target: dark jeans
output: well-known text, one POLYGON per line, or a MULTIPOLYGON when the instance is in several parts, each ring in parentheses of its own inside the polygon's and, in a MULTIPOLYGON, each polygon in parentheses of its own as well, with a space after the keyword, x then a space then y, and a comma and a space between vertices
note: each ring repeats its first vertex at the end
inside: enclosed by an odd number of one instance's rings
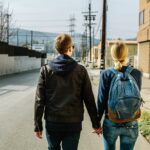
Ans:
POLYGON ((76 150, 78 149, 78 145, 80 136, 80 132, 57 132, 47 131, 46 129, 46 136, 48 143, 48 150, 61 150, 61 146, 62 144, 62 149, 65 150, 76 150))
POLYGON ((120 138, 120 150, 133 150, 134 148, 134 146, 138 136, 138 125, 137 121, 135 121, 127 123, 115 123, 108 119, 105 119, 103 125, 103 129, 104 145, 104 149, 107 150, 115 150, 116 148, 116 141, 119 136, 120 138))

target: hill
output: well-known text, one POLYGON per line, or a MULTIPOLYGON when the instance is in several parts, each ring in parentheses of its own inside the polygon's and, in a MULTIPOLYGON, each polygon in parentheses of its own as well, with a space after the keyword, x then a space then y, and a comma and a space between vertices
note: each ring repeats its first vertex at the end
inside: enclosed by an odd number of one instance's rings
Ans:
MULTIPOLYGON (((31 44, 31 35, 33 36, 33 42, 32 44, 44 44, 45 46, 45 50, 46 48, 47 53, 51 53, 54 52, 53 44, 54 42, 55 37, 60 33, 54 33, 44 32, 34 31, 31 33, 31 31, 23 29, 12 29, 11 33, 12 32, 13 33, 11 37, 10 38, 10 43, 11 45, 26 46, 30 46, 31 44)), ((81 45, 82 39, 82 34, 76 33, 73 39, 74 44, 76 48, 75 50, 79 52, 81 50, 79 50, 81 45)), ((97 45, 99 41, 100 40, 95 39, 95 45, 97 45)))

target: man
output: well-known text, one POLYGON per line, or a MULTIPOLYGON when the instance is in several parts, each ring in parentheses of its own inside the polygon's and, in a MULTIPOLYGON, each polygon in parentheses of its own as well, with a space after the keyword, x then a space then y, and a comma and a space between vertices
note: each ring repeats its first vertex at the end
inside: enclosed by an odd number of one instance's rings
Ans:
POLYGON ((82 123, 84 110, 83 103, 85 103, 87 109, 94 129, 94 132, 98 134, 101 132, 98 121, 96 107, 93 94, 89 77, 87 72, 85 68, 81 65, 77 64, 71 57, 73 51, 73 47, 72 41, 70 36, 66 34, 63 34, 56 37, 55 46, 56 49, 60 55, 56 59, 52 60, 49 64, 42 67, 41 70, 36 92, 35 105, 35 132, 37 137, 41 139, 42 137, 42 133, 43 129, 42 124, 42 117, 44 112, 46 134, 48 145, 48 150, 60 150, 60 143, 62 143, 63 150, 77 150, 81 131, 82 127, 82 123))

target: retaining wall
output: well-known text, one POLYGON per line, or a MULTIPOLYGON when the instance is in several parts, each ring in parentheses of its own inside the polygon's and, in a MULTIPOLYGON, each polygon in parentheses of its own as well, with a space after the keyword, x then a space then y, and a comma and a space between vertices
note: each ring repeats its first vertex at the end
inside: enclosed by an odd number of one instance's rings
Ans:
POLYGON ((13 46, 7 45, 7 43, 0 43, 0 75, 4 75, 9 74, 20 72, 36 69, 40 68, 41 66, 41 62, 43 62, 43 59, 46 58, 46 54, 45 54, 31 50, 30 50, 26 48, 13 46))

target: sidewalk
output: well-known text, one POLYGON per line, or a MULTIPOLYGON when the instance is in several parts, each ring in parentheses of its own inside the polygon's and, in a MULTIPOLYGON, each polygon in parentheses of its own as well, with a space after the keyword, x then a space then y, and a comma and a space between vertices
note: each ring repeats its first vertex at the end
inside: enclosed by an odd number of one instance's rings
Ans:
MULTIPOLYGON (((146 101, 144 105, 144 109, 146 109, 150 111, 150 80, 148 79, 143 78, 142 81, 143 82, 142 89, 141 93, 144 100, 145 101, 146 101)), ((95 97, 96 100, 97 98, 98 91, 99 75, 99 70, 94 70, 88 69, 89 74, 92 82, 93 90, 95 97)), ((150 149, 150 145, 144 137, 140 134, 139 135, 139 136, 135 146, 135 150, 148 150, 150 149)), ((119 139, 117 142, 117 150, 119 149, 119 141, 118 143, 119 139)))
POLYGON ((143 106, 144 108, 145 109, 150 112, 150 79, 144 78, 142 80, 142 87, 141 94, 143 98, 143 99, 145 102, 143 106))

